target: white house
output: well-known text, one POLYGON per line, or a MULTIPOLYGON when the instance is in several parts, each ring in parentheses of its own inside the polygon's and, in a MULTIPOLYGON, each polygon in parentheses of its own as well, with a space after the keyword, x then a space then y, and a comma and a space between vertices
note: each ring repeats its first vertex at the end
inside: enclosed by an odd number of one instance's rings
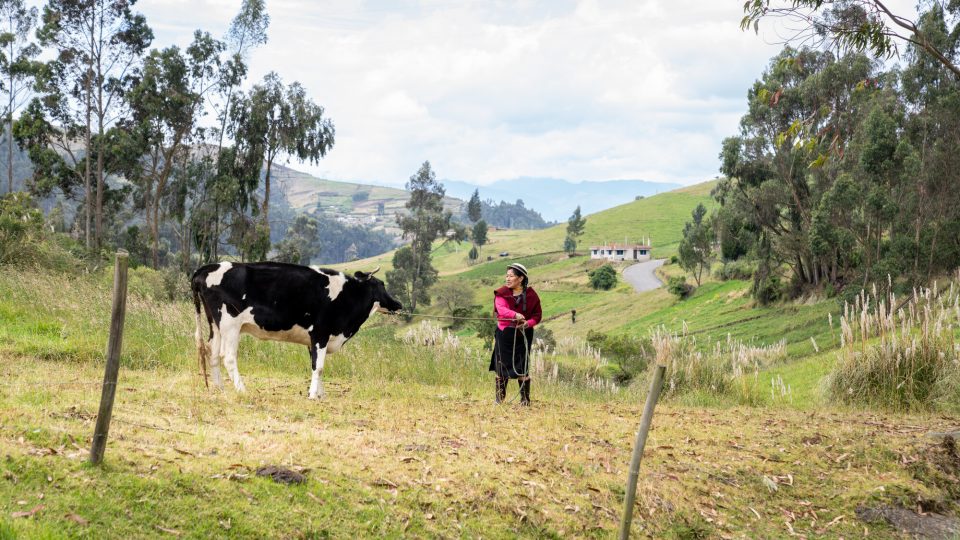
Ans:
POLYGON ((612 261, 634 260, 637 261, 647 261, 651 259, 651 253, 652 249, 650 245, 634 244, 608 244, 610 245, 591 246, 591 259, 606 259, 612 261))

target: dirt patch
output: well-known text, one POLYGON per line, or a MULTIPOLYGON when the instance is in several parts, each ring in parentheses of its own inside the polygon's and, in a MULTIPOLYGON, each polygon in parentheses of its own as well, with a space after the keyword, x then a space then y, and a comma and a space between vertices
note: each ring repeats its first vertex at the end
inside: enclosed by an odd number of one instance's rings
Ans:
POLYGON ((950 517, 932 513, 920 514, 898 506, 884 505, 876 507, 869 507, 861 506, 856 509, 856 515, 862 521, 869 523, 884 522, 904 534, 914 537, 934 539, 954 539, 960 532, 960 520, 950 517))
POLYGON ((306 477, 299 472, 281 467, 273 466, 267 466, 257 469, 256 474, 258 476, 272 478, 276 483, 291 484, 300 484, 306 482, 306 477))

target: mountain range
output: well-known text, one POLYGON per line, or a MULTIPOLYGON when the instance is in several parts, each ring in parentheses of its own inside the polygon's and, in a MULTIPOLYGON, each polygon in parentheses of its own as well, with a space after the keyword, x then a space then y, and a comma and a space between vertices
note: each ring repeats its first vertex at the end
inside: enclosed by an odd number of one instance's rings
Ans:
POLYGON ((500 180, 488 185, 479 186, 471 183, 454 180, 442 180, 447 195, 464 200, 469 200, 475 190, 479 190, 480 199, 485 201, 489 199, 514 203, 519 199, 523 201, 526 208, 537 210, 546 221, 566 221, 579 204, 582 215, 587 215, 630 202, 640 197, 650 196, 682 187, 680 184, 634 180, 620 180, 572 182, 564 179, 537 177, 521 177, 516 179, 500 180))

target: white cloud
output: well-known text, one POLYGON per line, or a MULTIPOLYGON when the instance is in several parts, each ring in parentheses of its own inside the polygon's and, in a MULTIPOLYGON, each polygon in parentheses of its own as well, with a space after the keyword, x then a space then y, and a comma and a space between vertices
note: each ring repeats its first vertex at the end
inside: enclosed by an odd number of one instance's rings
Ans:
MULTIPOLYGON (((439 177, 483 183, 520 176, 553 176, 574 180, 628 178, 693 183, 716 176, 721 138, 734 134, 746 106, 746 91, 780 47, 739 28, 741 3, 733 1, 681 0, 545 2, 394 2, 268 0, 270 41, 251 56, 251 81, 259 80, 267 71, 277 71, 286 82, 300 81, 337 125, 337 145, 317 167, 302 167, 332 179, 377 181, 402 185, 424 160, 430 160, 439 177)), ((157 46, 177 40, 184 44, 196 26, 221 36, 240 6, 237 0, 156 0, 137 4, 158 34, 157 46), (185 10, 192 16, 183 24, 185 10)))

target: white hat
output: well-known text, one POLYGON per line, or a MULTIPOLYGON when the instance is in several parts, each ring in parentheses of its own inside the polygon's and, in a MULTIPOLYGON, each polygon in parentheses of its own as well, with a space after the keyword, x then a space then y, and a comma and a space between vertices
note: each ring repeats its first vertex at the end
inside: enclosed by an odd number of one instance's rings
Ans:
POLYGON ((508 266, 508 269, 512 269, 516 271, 521 273, 524 277, 528 277, 528 273, 526 267, 519 263, 513 263, 508 266))

